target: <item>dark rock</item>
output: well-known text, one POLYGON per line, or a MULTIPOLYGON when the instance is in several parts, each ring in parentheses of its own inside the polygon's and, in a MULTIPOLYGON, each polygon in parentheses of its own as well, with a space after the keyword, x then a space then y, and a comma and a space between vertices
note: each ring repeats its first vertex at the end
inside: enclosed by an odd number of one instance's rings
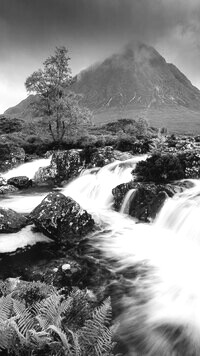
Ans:
POLYGON ((78 241, 87 234, 92 231, 94 225, 94 221, 91 216, 87 211, 83 210, 78 203, 76 203, 73 199, 69 198, 60 193, 49 193, 43 200, 40 205, 35 208, 30 215, 31 220, 33 221, 36 227, 46 235, 53 239, 58 243, 65 245, 72 245, 78 241))
POLYGON ((134 157, 130 152, 123 152, 116 150, 114 150, 113 153, 114 159, 117 160, 124 161, 130 159, 134 157))
POLYGON ((108 146, 106 147, 97 149, 91 156, 90 161, 91 167, 102 167, 110 163, 115 161, 116 159, 114 155, 113 148, 114 147, 108 146))
POLYGON ((23 148, 5 143, 1 143, 0 146, 0 171, 2 172, 6 171, 23 163, 24 163, 25 159, 25 152, 23 148))
POLYGON ((12 185, 3 185, 1 186, 0 187, 0 195, 2 195, 12 193, 18 191, 18 188, 17 188, 12 185))
POLYGON ((192 182, 186 181, 178 182, 174 184, 158 185, 151 183, 140 183, 133 181, 126 183, 122 184, 114 188, 112 191, 114 198, 114 206, 115 210, 119 211, 126 195, 131 189, 133 192, 129 198, 128 206, 125 212, 134 217, 142 221, 149 222, 153 220, 156 216, 163 204, 167 197, 173 197, 174 194, 181 193, 186 189, 190 188, 194 186, 192 182))
POLYGON ((189 151, 185 151, 178 154, 178 157, 183 167, 184 171, 184 176, 185 178, 196 179, 200 178, 200 151, 198 150, 187 150, 189 151))
POLYGON ((14 211, 13 210, 0 207, 0 233, 9 233, 16 232, 23 228, 27 223, 27 220, 25 216, 14 211))
POLYGON ((7 183, 14 186, 15 187, 19 189, 25 189, 31 186, 32 186, 32 179, 31 181, 28 177, 24 176, 16 176, 18 177, 13 177, 9 179, 8 179, 7 183))
POLYGON ((83 161, 79 150, 72 149, 72 150, 61 151, 57 151, 53 153, 50 166, 41 168, 39 169, 34 178, 37 183, 48 182, 55 183, 59 183, 65 180, 67 181, 73 178, 77 177, 83 168, 83 161))
POLYGON ((0 187, 3 186, 7 185, 7 183, 5 179, 6 178, 3 178, 0 174, 0 187))
POLYGON ((140 187, 138 188, 133 196, 133 197, 130 203, 129 211, 129 215, 138 219, 141 221, 149 222, 153 220, 156 216, 160 209, 163 205, 167 197, 168 199, 168 195, 166 192, 164 187, 160 187, 154 186, 150 185, 152 186, 140 187))
POLYGON ((66 256, 67 257, 54 258, 50 260, 46 260, 42 259, 43 260, 38 261, 36 265, 32 266, 28 269, 28 275, 31 280, 35 280, 47 283, 55 286, 59 288, 75 286, 80 282, 82 271, 81 265, 76 261, 70 257, 66 256))

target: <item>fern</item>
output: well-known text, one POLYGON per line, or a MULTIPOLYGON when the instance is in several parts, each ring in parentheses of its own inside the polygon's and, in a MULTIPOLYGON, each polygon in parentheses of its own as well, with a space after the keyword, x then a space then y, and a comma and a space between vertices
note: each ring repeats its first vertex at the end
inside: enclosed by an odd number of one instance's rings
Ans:
POLYGON ((107 355, 111 351, 112 347, 112 334, 110 329, 105 325, 110 322, 111 318, 111 307, 110 298, 107 298, 100 307, 95 309, 91 320, 87 320, 83 328, 79 331, 81 340, 84 344, 89 356, 89 355, 93 355, 95 350, 95 355, 100 356, 104 355, 106 351, 107 355))
MULTIPOLYGON (((59 292, 54 287, 49 295, 50 288, 42 287, 43 290, 48 290, 48 296, 35 303, 31 300, 27 308, 27 290, 29 298, 32 294, 32 290, 36 291, 35 285, 28 287, 23 285, 21 293, 20 289, 20 285, 18 285, 15 290, 0 298, 0 350, 7 350, 7 352, 17 356, 35 354, 33 355, 64 356, 112 356, 112 351, 113 347, 112 340, 112 333, 109 327, 111 319, 111 304, 109 298, 104 301, 101 306, 93 309, 94 298, 91 303, 89 293, 85 290, 73 289, 69 296, 66 298, 59 292), (26 296, 25 300, 21 299, 22 294, 26 296)), ((39 297, 41 292, 37 290, 39 297)))
POLYGON ((0 299, 0 323, 5 321, 11 317, 12 313, 12 311, 13 301, 10 295, 9 295, 5 297, 3 295, 0 299))
POLYGON ((62 342, 62 345, 65 351, 65 354, 71 356, 69 355, 73 355, 72 354, 71 350, 72 348, 66 335, 60 328, 54 325, 51 325, 47 328, 50 330, 54 332, 58 335, 62 342))

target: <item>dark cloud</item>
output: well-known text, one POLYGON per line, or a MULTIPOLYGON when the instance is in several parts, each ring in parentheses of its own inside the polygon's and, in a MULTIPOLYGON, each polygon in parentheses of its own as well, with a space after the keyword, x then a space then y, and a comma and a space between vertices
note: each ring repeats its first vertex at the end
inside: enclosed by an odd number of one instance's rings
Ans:
POLYGON ((23 86, 26 76, 39 67, 47 56, 53 51, 56 45, 64 45, 68 47, 72 58, 71 65, 74 73, 120 49, 126 43, 134 39, 142 41, 154 46, 166 57, 168 61, 174 62, 195 82, 200 85, 200 72, 197 59, 200 51, 199 35, 200 25, 200 0, 194 0, 61 0, 0 0, 0 7, 0 73, 1 86, 6 82, 8 87, 12 85, 14 89, 19 88, 19 93, 25 94, 23 86))

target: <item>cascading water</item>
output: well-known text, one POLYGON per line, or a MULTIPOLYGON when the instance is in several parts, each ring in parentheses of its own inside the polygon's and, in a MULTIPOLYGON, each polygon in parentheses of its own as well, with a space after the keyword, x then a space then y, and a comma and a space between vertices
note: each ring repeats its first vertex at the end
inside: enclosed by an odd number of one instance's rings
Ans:
MULTIPOLYGON (((22 213, 30 213, 41 201, 48 193, 47 188, 43 188, 36 191, 30 190, 26 191, 18 192, 15 194, 9 194, 0 198, 0 206, 4 208, 9 208, 17 212, 22 213)), ((27 226, 18 232, 14 233, 0 233, 0 253, 10 252, 14 251, 18 248, 21 248, 27 245, 33 245, 38 242, 50 242, 52 241, 42 234, 38 233, 32 233, 31 226, 27 226)), ((49 165, 52 157, 50 157, 46 159, 41 159, 35 160, 31 162, 25 163, 2 174, 2 175, 6 180, 12 177, 21 176, 26 176, 31 180, 40 167, 45 167, 49 165)))
POLYGON ((25 163, 8 171, 8 172, 1 174, 5 179, 8 179, 12 177, 23 176, 25 176, 29 178, 29 179, 33 179, 35 174, 38 170, 41 167, 45 167, 49 165, 51 160, 51 156, 48 158, 41 159, 33 160, 35 161, 25 163))
POLYGON ((111 266, 120 272, 127 268, 131 270, 140 266, 140 272, 135 278, 128 280, 131 291, 124 301, 124 311, 120 318, 121 334, 128 347, 127 356, 200 356, 200 286, 199 282, 200 262, 200 225, 198 225, 198 216, 200 216, 200 183, 196 180, 195 187, 168 199, 152 224, 139 224, 133 219, 124 214, 117 213, 112 210, 112 189, 119 184, 127 182, 132 178, 131 172, 137 162, 146 157, 137 157, 132 160, 112 163, 96 171, 90 169, 62 189, 62 193, 71 197, 92 214, 102 229, 91 237, 91 244, 102 250, 105 256, 110 263, 114 260, 116 264, 111 266))
MULTIPOLYGON (((6 196, 0 200, 0 206, 5 208, 9 208, 14 210, 20 213, 29 213, 38 205, 39 205, 42 200, 48 193, 48 188, 44 187, 33 191, 31 190, 26 191, 26 190, 16 194, 11 194, 6 196)), ((22 176, 26 176, 30 179, 34 178, 35 174, 41 167, 43 168, 49 166, 51 161, 51 155, 49 158, 39 159, 29 162, 23 164, 17 167, 12 169, 5 173, 2 173, 2 177, 7 180, 12 177, 22 176)))
POLYGON ((200 263, 200 224, 198 227, 198 216, 200 216, 200 183, 196 181, 196 186, 167 200, 153 224, 137 224, 137 222, 125 215, 117 213, 111 210, 112 200, 111 189, 120 183, 129 181, 132 168, 126 166, 126 162, 121 163, 114 163, 103 168, 95 175, 88 174, 80 177, 63 189, 63 193, 72 197, 86 209, 91 212, 98 223, 106 229, 91 238, 91 244, 96 246, 102 250, 107 259, 118 261, 115 265, 116 270, 120 271, 126 268, 136 268, 139 264, 146 271, 129 282, 132 286, 132 294, 125 300, 124 311, 120 317, 121 333, 129 348, 128 355, 155 356, 195 356, 200 355, 200 287, 199 281, 200 263))

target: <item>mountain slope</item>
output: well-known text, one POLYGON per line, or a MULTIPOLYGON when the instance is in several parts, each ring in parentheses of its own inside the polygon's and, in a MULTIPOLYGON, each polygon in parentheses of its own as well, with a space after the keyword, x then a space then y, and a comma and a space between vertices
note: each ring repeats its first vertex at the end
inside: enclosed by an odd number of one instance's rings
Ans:
POLYGON ((77 80, 73 87, 76 92, 83 94, 84 98, 83 103, 94 110, 105 108, 130 106, 137 107, 139 106, 144 108, 153 107, 157 107, 165 105, 179 105, 194 109, 200 109, 200 91, 192 85, 190 81, 173 65, 166 63, 165 59, 153 48, 143 44, 139 44, 136 46, 128 46, 122 53, 114 55, 98 65, 90 68, 84 71, 77 76, 77 80))

